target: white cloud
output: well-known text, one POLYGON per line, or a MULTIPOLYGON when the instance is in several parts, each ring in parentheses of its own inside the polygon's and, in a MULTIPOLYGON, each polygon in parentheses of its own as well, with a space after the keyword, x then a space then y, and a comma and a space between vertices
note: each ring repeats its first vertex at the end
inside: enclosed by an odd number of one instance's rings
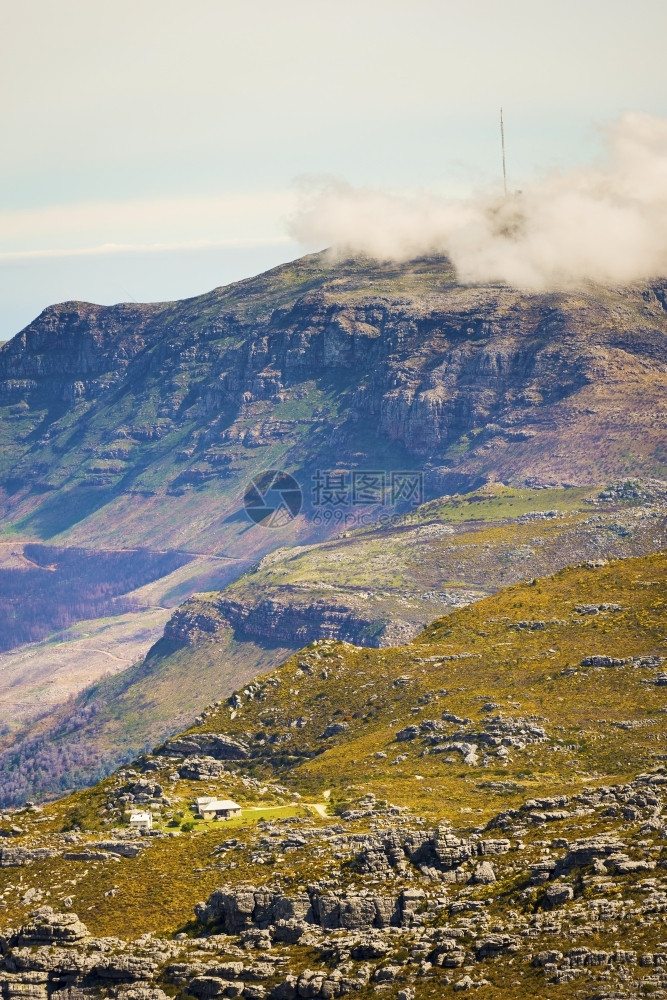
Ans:
POLYGON ((0 262, 10 263, 28 260, 99 256, 122 254, 136 254, 140 255, 176 251, 226 249, 278 246, 290 244, 292 240, 287 236, 279 236, 213 241, 202 240, 166 243, 132 244, 103 244, 96 246, 73 248, 34 249, 9 252, 0 252, 0 262))
POLYGON ((53 205, 29 209, 0 211, 0 251, 4 256, 24 253, 44 255, 50 250, 61 256, 69 251, 78 254, 102 251, 101 246, 132 246, 157 248, 163 244, 173 249, 185 246, 223 244, 233 241, 257 240, 262 242, 284 236, 286 218, 296 208, 295 192, 279 191, 233 192, 219 196, 212 196, 93 202, 53 205))
POLYGON ((423 253, 443 252, 449 255, 462 281, 501 280, 520 287, 543 288, 577 283, 584 279, 620 283, 667 273, 667 119, 640 113, 626 113, 606 131, 607 155, 604 165, 581 168, 531 181, 507 198, 499 191, 485 191, 470 199, 452 201, 427 194, 355 189, 342 182, 332 182, 307 197, 291 224, 291 234, 309 247, 331 246, 335 254, 363 253, 382 259, 407 259, 423 253))

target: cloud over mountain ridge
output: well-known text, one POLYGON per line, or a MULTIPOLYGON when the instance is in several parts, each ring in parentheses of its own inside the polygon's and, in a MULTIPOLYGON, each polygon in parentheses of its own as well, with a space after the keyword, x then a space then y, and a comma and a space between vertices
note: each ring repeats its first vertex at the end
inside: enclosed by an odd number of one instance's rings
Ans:
POLYGON ((627 112, 605 131, 606 155, 602 163, 537 177, 507 195, 489 188, 463 200, 449 200, 423 192, 398 192, 354 187, 342 181, 332 180, 304 196, 300 211, 291 221, 291 234, 309 247, 329 245, 334 256, 361 253, 383 260, 406 260, 429 252, 447 252, 462 282, 503 281, 515 287, 540 290, 571 286, 590 280, 606 284, 620 284, 667 274, 667 119, 639 112, 627 112))

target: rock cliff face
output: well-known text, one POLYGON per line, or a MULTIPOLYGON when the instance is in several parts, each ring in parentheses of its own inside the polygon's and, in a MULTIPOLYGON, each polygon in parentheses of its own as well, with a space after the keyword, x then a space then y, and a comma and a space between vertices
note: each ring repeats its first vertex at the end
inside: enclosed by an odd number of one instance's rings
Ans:
POLYGON ((378 647, 401 644, 410 640, 420 631, 420 624, 397 621, 382 622, 372 617, 361 617, 343 605, 319 600, 312 603, 291 604, 269 599, 261 600, 256 604, 248 605, 219 596, 209 601, 194 597, 184 603, 174 613, 165 627, 165 638, 189 645, 228 629, 250 637, 301 646, 322 638, 330 638, 365 646, 378 647))
POLYGON ((4 346, 0 359, 0 372, 3 382, 4 401, 13 394, 15 399, 24 399, 38 387, 54 399, 60 399, 71 403, 87 385, 91 389, 104 387, 95 385, 95 379, 113 370, 120 378, 132 360, 144 349, 151 320, 162 312, 160 306, 124 304, 108 307, 79 302, 71 302, 47 307, 37 319, 4 346), (12 388, 11 381, 19 383, 12 388))
POLYGON ((458 286, 445 259, 420 261, 394 268, 351 261, 331 267, 318 254, 246 282, 177 304, 103 307, 75 302, 51 307, 0 351, 0 425, 10 440, 0 474, 8 517, 43 507, 32 519, 61 530, 74 522, 54 515, 54 491, 84 497, 78 518, 101 522, 104 506, 130 494, 136 507, 150 502, 156 524, 185 492, 201 492, 200 520, 180 533, 202 539, 207 523, 219 518, 219 507, 252 472, 272 461, 297 471, 305 484, 313 468, 423 468, 432 494, 443 493, 488 479, 598 482, 627 471, 627 445, 632 440, 634 473, 660 473, 663 465, 658 432, 663 420, 667 357, 664 285, 530 296, 501 286, 458 286))

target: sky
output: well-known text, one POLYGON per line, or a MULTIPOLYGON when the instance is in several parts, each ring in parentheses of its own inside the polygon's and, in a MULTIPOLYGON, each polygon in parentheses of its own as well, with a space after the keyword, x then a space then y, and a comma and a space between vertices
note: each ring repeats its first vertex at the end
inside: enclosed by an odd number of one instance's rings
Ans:
POLYGON ((304 253, 291 224, 304 190, 331 180, 385 191, 461 197, 498 180, 501 170, 498 113, 504 107, 510 183, 597 162, 605 129, 627 111, 667 117, 664 40, 667 35, 667 4, 658 0, 426 0, 339 0, 334 4, 310 0, 112 0, 3 0, 0 14, 0 340, 12 336, 51 303, 76 298, 105 303, 183 298, 258 272, 304 253))

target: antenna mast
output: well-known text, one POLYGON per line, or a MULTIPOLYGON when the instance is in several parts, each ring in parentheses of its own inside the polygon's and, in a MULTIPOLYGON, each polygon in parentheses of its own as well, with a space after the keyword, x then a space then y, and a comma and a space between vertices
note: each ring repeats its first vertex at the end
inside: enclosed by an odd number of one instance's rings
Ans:
POLYGON ((501 106, 500 111, 500 130, 501 136, 502 158, 503 173, 504 193, 505 197, 507 197, 507 180, 506 169, 505 146, 503 111, 501 106))

